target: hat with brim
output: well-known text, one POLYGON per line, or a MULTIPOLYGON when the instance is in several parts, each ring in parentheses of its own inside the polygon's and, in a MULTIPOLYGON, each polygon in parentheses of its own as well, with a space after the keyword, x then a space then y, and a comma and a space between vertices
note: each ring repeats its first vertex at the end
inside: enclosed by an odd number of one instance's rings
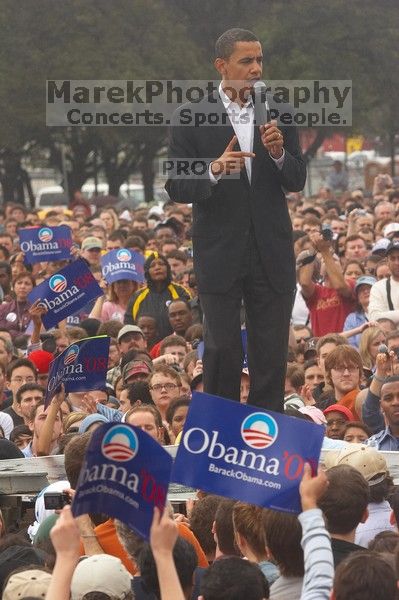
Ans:
POLYGON ((399 223, 390 223, 386 225, 383 230, 383 234, 385 238, 388 238, 394 234, 397 233, 399 234, 399 223))
POLYGON ((390 242, 389 239, 385 238, 380 238, 373 246, 371 252, 371 254, 375 254, 379 255, 384 256, 388 247, 390 242))
POLYGON ((388 256, 391 252, 395 251, 399 251, 399 240, 394 240, 390 242, 386 250, 386 255, 388 256))
POLYGON ((351 466, 360 472, 369 484, 369 486, 374 486, 383 481, 389 473, 387 464, 383 455, 374 448, 360 444, 351 443, 346 447, 338 451, 329 451, 324 458, 324 463, 327 469, 339 465, 346 464, 351 466))
POLYGON ((14 600, 26 598, 45 598, 51 581, 52 575, 45 571, 37 569, 29 569, 15 573, 10 576, 3 591, 2 600, 14 600))
POLYGON ((93 236, 89 236, 83 240, 81 247, 82 250, 98 249, 101 250, 103 246, 103 244, 101 240, 100 239, 93 236))
POLYGON ((117 341, 119 342, 124 335, 131 333, 139 333, 144 339, 144 334, 141 328, 136 325, 124 325, 120 330, 118 333, 117 341))
POLYGON ((126 364, 123 369, 122 373, 122 377, 125 382, 129 380, 132 377, 140 374, 141 375, 150 376, 151 370, 147 363, 143 361, 139 361, 135 360, 136 361, 131 361, 126 364))
POLYGON ((76 567, 73 574, 71 584, 71 600, 82 600, 85 596, 91 592, 96 592, 106 594, 111 598, 125 598, 131 591, 131 576, 118 557, 106 554, 98 554, 80 561, 76 567))
POLYGON ((352 412, 346 407, 342 405, 338 404, 333 404, 326 408, 323 412, 325 416, 330 413, 333 412, 339 412, 343 414, 346 418, 346 420, 350 421, 354 421, 354 416, 352 412))
POLYGON ((363 275, 365 276, 361 276, 356 280, 355 287, 355 292, 357 292, 358 288, 363 285, 373 286, 377 281, 377 279, 371 276, 363 275))

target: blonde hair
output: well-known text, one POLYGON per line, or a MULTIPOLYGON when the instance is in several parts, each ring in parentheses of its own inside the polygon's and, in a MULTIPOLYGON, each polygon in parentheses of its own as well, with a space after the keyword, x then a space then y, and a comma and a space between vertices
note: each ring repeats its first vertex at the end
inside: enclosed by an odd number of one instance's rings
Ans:
POLYGON ((386 335, 382 329, 376 326, 371 326, 364 330, 361 335, 359 345, 359 352, 362 359, 363 365, 368 369, 372 369, 374 365, 374 360, 371 355, 369 348, 371 344, 381 333, 384 337, 384 342, 386 338, 386 335))
POLYGON ((73 426, 76 423, 84 419, 87 415, 87 413, 81 412, 72 412, 65 416, 62 422, 63 424, 63 429, 65 433, 68 433, 69 428, 73 426))
POLYGON ((101 214, 106 213, 111 216, 111 217, 113 221, 113 231, 117 230, 119 227, 119 220, 116 213, 113 208, 107 207, 104 208, 99 211, 99 217, 101 220, 101 214))

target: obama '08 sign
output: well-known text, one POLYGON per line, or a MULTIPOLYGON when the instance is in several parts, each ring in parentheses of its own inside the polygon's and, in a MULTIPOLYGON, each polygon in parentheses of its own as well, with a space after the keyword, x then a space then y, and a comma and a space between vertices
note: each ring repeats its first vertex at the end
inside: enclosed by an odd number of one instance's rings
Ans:
POLYGON ((302 476, 304 463, 308 462, 316 473, 324 434, 322 426, 269 411, 263 410, 204 393, 194 392, 172 472, 172 481, 201 489, 208 492, 278 510, 296 513, 300 512, 299 484, 302 476))

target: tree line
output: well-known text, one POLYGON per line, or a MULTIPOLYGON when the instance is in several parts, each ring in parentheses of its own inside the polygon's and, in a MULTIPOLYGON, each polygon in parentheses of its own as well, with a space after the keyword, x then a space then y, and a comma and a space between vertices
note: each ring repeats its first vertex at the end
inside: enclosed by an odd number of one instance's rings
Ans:
MULTIPOLYGON (((251 29, 260 37, 264 51, 264 79, 310 80, 315 79, 353 80, 353 124, 348 133, 379 136, 391 154, 395 153, 395 136, 398 131, 398 93, 399 89, 397 32, 399 28, 399 10, 394 0, 385 0, 380 6, 369 0, 332 0, 328 3, 315 0, 231 0, 227 2, 212 0, 78 0, 24 2, 20 0, 2 0, 0 15, 0 104, 0 180, 4 200, 19 198, 29 187, 29 176, 21 167, 22 160, 56 169, 62 178, 62 147, 65 151, 69 193, 77 190, 98 171, 104 174, 112 195, 117 195, 120 186, 134 173, 140 173, 144 183, 146 200, 151 201, 154 178, 154 159, 166 148, 167 132, 165 127, 46 127, 45 86, 48 79, 101 80, 196 79, 217 78, 212 65, 214 40, 227 28, 238 26, 251 29)), ((308 159, 314 156, 323 139, 331 134, 334 128, 320 127, 307 153, 308 159)))

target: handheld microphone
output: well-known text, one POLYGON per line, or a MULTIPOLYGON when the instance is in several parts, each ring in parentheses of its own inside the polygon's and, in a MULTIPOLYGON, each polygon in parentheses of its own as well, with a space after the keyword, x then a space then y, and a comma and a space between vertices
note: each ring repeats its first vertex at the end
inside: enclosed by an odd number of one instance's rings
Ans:
POLYGON ((267 89, 266 84, 262 81, 256 81, 253 87, 253 97, 255 112, 255 124, 259 126, 264 125, 270 121, 270 113, 267 101, 267 89))
POLYGON ((378 353, 385 353, 389 358, 389 352, 388 348, 385 344, 381 344, 378 348, 378 353))

